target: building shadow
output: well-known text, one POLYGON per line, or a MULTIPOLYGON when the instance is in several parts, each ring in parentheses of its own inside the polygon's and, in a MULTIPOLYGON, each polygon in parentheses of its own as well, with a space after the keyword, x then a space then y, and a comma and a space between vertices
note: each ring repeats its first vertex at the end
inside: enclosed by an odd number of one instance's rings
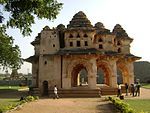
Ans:
POLYGON ((96 106, 96 109, 99 111, 96 113, 122 113, 120 111, 116 109, 116 108, 111 102, 107 101, 101 101, 99 105, 96 106))

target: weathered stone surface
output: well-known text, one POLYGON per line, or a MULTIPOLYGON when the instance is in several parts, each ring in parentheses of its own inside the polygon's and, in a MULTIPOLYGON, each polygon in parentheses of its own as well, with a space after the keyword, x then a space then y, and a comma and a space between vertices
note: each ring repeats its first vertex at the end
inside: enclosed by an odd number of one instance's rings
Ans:
POLYGON ((32 63, 33 87, 37 87, 39 90, 41 95, 48 91, 53 89, 54 85, 57 85, 58 88, 65 89, 83 88, 88 89, 97 89, 97 73, 98 69, 102 69, 104 74, 104 84, 108 87, 117 88, 117 72, 118 68, 122 72, 123 84, 126 83, 130 84, 134 82, 134 73, 133 62, 141 57, 134 56, 130 52, 130 44, 132 41, 128 36, 126 32, 120 25, 116 25, 113 30, 113 32, 105 28, 103 24, 99 22, 95 24, 95 28, 87 18, 85 14, 81 11, 74 15, 67 28, 62 24, 58 25, 57 28, 50 29, 48 26, 44 27, 43 29, 31 44, 35 47, 35 55, 28 58, 27 61, 32 63), (83 69, 86 70, 87 74, 85 80, 85 85, 81 87, 80 76, 79 72, 83 69))

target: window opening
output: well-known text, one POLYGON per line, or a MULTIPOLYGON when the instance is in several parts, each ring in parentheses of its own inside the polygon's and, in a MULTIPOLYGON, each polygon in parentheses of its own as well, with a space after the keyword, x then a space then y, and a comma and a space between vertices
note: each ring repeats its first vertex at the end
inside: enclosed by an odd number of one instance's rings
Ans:
POLYGON ((73 38, 73 36, 74 35, 70 34, 69 38, 73 38))
POLYGON ((70 46, 72 47, 73 46, 73 42, 70 42, 70 46))
POLYGON ((46 66, 47 62, 47 61, 45 61, 44 63, 46 66))
POLYGON ((77 41, 77 47, 80 47, 80 41, 77 41))
POLYGON ((80 36, 78 32, 77 38, 80 38, 80 36))
POLYGON ((121 53, 121 48, 118 48, 118 53, 121 53))
POLYGON ((102 37, 101 39, 100 37, 99 42, 103 42, 102 37))
POLYGON ((85 42, 85 46, 88 46, 88 42, 86 40, 85 42))
POLYGON ((88 35, 86 34, 84 34, 84 37, 88 37, 88 35))
POLYGON ((121 45, 121 42, 119 41, 118 40, 117 45, 121 45))
POLYGON ((103 45, 100 44, 99 47, 99 49, 103 49, 103 45))

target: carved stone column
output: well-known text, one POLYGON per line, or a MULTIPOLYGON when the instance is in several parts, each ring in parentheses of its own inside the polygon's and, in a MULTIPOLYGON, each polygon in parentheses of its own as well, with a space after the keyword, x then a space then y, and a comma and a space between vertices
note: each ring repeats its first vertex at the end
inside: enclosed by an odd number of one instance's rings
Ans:
POLYGON ((114 60, 110 62, 111 70, 112 72, 110 76, 110 86, 114 88, 118 87, 117 86, 117 70, 116 61, 114 60))
POLYGON ((92 67, 88 74, 88 87, 91 89, 96 89, 96 83, 97 69, 96 60, 95 59, 91 59, 90 62, 92 63, 92 67))
POLYGON ((128 78, 129 82, 128 83, 129 85, 134 83, 134 69, 133 62, 129 63, 128 64, 129 75, 128 78))

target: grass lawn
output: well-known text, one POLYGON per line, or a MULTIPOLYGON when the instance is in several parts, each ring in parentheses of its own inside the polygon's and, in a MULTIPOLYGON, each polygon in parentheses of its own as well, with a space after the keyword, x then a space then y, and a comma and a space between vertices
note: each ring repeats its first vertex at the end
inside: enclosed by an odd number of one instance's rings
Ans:
POLYGON ((17 90, 21 87, 19 86, 0 86, 0 90, 3 89, 8 89, 13 90, 17 90))
POLYGON ((19 99, 0 99, 0 113, 2 111, 6 111, 11 108, 16 106, 16 105, 20 103, 19 99))
POLYGON ((138 112, 143 111, 147 113, 150 113, 150 99, 144 99, 140 100, 142 99, 135 99, 137 100, 130 99, 132 100, 128 99, 130 100, 123 100, 131 106, 131 108, 132 108, 137 112, 135 113, 140 113, 138 112))
POLYGON ((0 90, 16 90, 20 91, 25 90, 29 90, 28 86, 20 86, 22 87, 18 86, 0 86, 0 90))
MULTIPOLYGON (((12 92, 11 91, 14 93, 15 92, 21 92, 19 93, 17 93, 14 98, 12 95, 12 97, 10 96, 10 98, 7 98, 7 96, 4 98, 0 98, 0 113, 3 111, 5 111, 9 110, 13 108, 19 104, 20 104, 20 95, 19 94, 21 93, 22 95, 21 91, 28 91, 29 88, 26 86, 20 86, 22 87, 18 86, 0 86, 0 93, 3 93, 0 95, 3 97, 2 95, 9 95, 7 94, 12 92), (6 92, 9 91, 10 91, 10 92, 6 92)), ((8 94, 10 95, 12 94, 8 94)))
POLYGON ((142 84, 143 89, 144 88, 146 88, 150 89, 150 84, 142 84))

